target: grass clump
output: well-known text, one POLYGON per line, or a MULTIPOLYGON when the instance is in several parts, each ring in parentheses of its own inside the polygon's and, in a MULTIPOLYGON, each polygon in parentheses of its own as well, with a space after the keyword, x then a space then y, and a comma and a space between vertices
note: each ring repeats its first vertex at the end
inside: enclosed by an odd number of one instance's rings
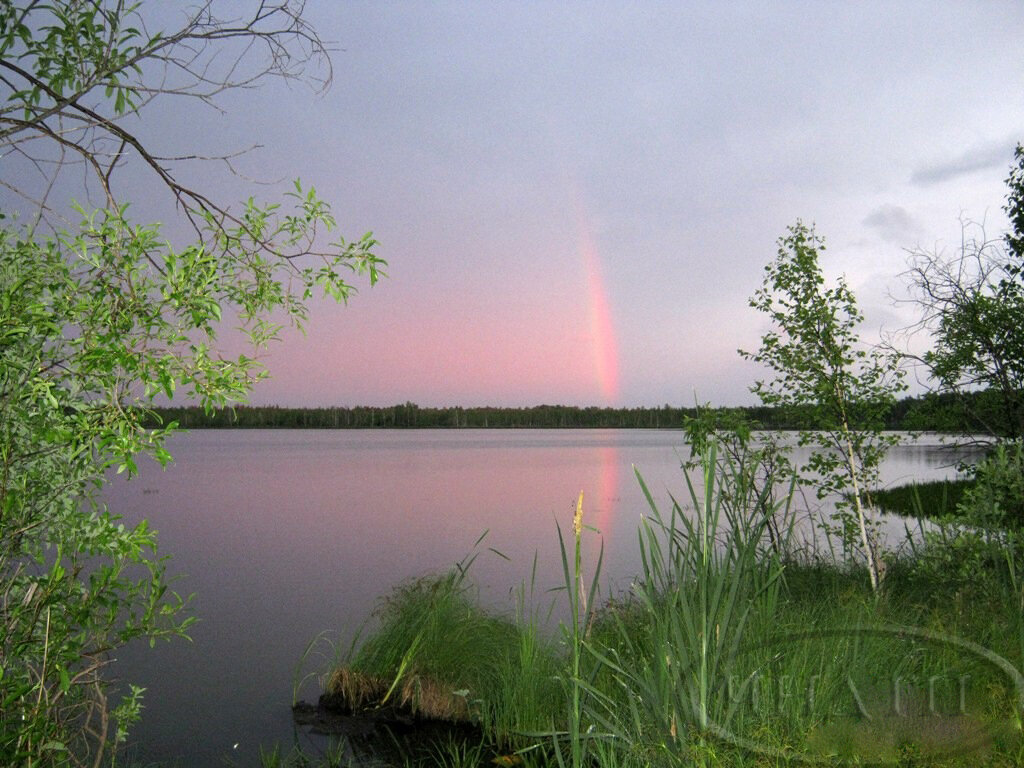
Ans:
POLYGON ((325 686, 329 705, 355 712, 387 708, 422 719, 477 723, 501 737, 515 728, 540 726, 531 713, 550 712, 550 700, 558 692, 553 677, 557 665, 553 647, 538 634, 535 623, 523 623, 483 610, 466 578, 466 567, 461 565, 446 574, 418 579, 398 587, 378 609, 379 628, 347 662, 334 670, 325 686))
POLYGON ((734 700, 725 694, 732 682, 748 688, 747 676, 736 678, 748 640, 771 622, 776 611, 782 567, 773 550, 765 548, 768 518, 774 519, 777 508, 763 514, 766 489, 751 485, 748 473, 735 472, 728 462, 719 462, 714 442, 701 458, 700 490, 688 478, 689 504, 685 506, 673 498, 669 515, 662 515, 642 479, 637 475, 652 512, 643 522, 639 538, 643 571, 632 593, 636 604, 630 611, 611 613, 618 633, 613 634, 614 648, 589 642, 585 645, 596 663, 610 673, 611 686, 605 691, 591 685, 588 718, 616 744, 629 744, 628 754, 635 756, 639 744, 643 753, 659 755, 669 762, 694 760, 694 749, 701 750, 716 732, 730 729, 738 713, 734 700), (728 482, 728 492, 722 492, 718 482, 728 482))

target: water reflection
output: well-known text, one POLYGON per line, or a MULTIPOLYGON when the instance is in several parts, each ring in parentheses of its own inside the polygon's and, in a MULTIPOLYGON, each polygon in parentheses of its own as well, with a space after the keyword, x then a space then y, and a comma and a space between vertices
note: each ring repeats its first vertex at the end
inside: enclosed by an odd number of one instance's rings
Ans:
MULTIPOLYGON (((134 732, 141 761, 179 757, 186 766, 222 765, 225 754, 240 764, 254 763, 259 743, 291 743, 293 670, 308 641, 322 629, 336 630, 335 641, 342 648, 373 609, 377 598, 398 582, 444 569, 464 557, 480 534, 489 530, 474 568, 484 601, 501 609, 512 609, 514 590, 529 577, 534 553, 538 555, 537 599, 555 599, 547 591, 563 583, 555 522, 569 535, 575 499, 584 490, 586 523, 600 530, 605 542, 605 589, 624 590, 638 569, 635 530, 647 507, 632 471, 637 466, 659 503, 688 497, 680 466, 686 451, 679 431, 612 430, 450 431, 208 431, 176 436, 169 445, 177 460, 167 472, 145 463, 137 480, 113 483, 107 496, 112 507, 130 522, 147 517, 160 532, 161 550, 172 554, 179 592, 195 593, 193 641, 125 651, 117 665, 125 677, 148 687, 143 722, 134 732), (507 560, 486 551, 487 545, 505 554, 507 560)), ((885 483, 952 476, 956 458, 931 437, 893 450, 882 474, 885 483)), ((590 535, 584 554, 589 568, 596 560, 600 540, 590 535)), ((309 686, 302 695, 316 698, 309 686)))

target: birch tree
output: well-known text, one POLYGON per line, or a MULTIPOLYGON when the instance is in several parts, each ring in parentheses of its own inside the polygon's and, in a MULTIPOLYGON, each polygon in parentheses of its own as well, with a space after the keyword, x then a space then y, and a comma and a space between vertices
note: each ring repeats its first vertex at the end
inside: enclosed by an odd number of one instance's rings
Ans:
POLYGON ((828 286, 818 260, 826 245, 812 228, 799 221, 778 242, 777 257, 766 266, 763 283, 751 299, 749 305, 768 316, 773 328, 763 335, 758 352, 739 352, 745 358, 761 364, 774 373, 773 378, 757 381, 752 390, 768 406, 791 407, 805 419, 798 437, 801 445, 814 446, 810 459, 799 468, 802 478, 815 484, 819 498, 835 496, 838 522, 846 544, 856 543, 866 563, 872 588, 878 590, 883 575, 871 510, 870 490, 877 485, 881 460, 896 438, 883 433, 884 415, 904 387, 896 359, 862 343, 856 330, 864 319, 844 278, 828 286))

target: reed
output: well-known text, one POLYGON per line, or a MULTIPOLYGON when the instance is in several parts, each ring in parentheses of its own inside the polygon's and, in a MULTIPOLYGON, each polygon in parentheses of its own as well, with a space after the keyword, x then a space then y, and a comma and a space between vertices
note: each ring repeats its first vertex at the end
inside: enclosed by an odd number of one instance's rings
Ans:
POLYGON ((520 587, 515 615, 509 619, 483 611, 467 579, 468 565, 399 587, 381 606, 380 627, 332 676, 327 686, 361 709, 399 701, 421 715, 473 721, 491 749, 502 748, 499 763, 471 745, 447 745, 437 754, 440 764, 565 765, 610 768, 641 766, 785 766, 814 761, 840 765, 871 761, 897 766, 1021 765, 1020 710, 1011 679, 955 643, 927 646, 927 637, 955 637, 999 655, 1020 669, 1024 662, 1024 563, 1016 538, 990 537, 975 543, 984 549, 972 574, 951 577, 941 558, 961 557, 944 539, 932 538, 889 564, 882 592, 872 592, 862 566, 794 558, 766 531, 767 519, 786 519, 787 497, 769 502, 747 473, 723 460, 712 441, 699 457, 698 474, 688 477, 685 504, 672 497, 664 514, 638 471, 637 480, 650 509, 638 532, 642 569, 631 593, 597 605, 600 557, 591 569, 582 559, 583 499, 578 500, 570 539, 558 528, 568 618, 555 639, 543 633, 532 578, 520 587), (920 682, 942 674, 969 677, 973 685, 960 702, 953 690, 940 693, 939 705, 964 709, 945 720, 927 717, 928 691, 920 685, 902 690, 899 718, 893 716, 884 681, 896 674, 920 682), (971 732, 983 734, 986 742, 971 754, 933 757, 971 732), (902 636, 889 631, 896 626, 909 628, 902 636))
POLYGON ((700 457, 701 475, 699 487, 686 475, 691 504, 688 511, 673 497, 669 514, 663 515, 638 471, 637 478, 651 511, 639 533, 642 573, 634 591, 633 621, 627 623, 619 611, 610 615, 618 631, 614 646, 583 642, 596 667, 603 668, 614 682, 613 693, 589 685, 590 716, 607 735, 608 744, 624 745, 630 756, 638 752, 676 760, 706 760, 698 753, 718 731, 727 728, 734 714, 724 693, 747 634, 774 616, 782 567, 775 555, 765 549, 768 516, 753 512, 764 508, 765 500, 727 460, 720 463, 714 441, 700 457), (718 481, 728 482, 728 493, 722 493, 718 481))
POLYGON ((564 768, 566 761, 560 738, 567 745, 571 764, 574 768, 581 768, 589 761, 589 748, 592 726, 584 729, 588 706, 587 693, 594 688, 582 676, 582 664, 585 640, 591 624, 603 556, 603 544, 588 589, 582 563, 583 507, 584 494, 580 491, 572 524, 572 558, 571 565, 561 527, 557 526, 566 597, 569 609, 569 623, 561 626, 563 638, 568 650, 567 668, 561 676, 568 702, 565 732, 552 730, 552 749, 559 766, 564 768))

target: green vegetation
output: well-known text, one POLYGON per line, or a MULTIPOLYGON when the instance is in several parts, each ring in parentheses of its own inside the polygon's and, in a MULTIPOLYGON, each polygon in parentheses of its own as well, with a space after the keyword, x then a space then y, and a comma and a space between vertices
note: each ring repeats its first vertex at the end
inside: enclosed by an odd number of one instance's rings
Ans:
POLYGON ((1024 528, 1024 442, 1017 440, 999 443, 972 469, 973 483, 965 491, 958 509, 964 519, 976 524, 996 528, 1005 527, 1017 530, 1024 528))
POLYGON ((1024 524, 1024 451, 1019 441, 997 443, 983 459, 969 469, 969 477, 959 479, 908 484, 903 486, 877 490, 872 493, 872 500, 880 510, 909 517, 933 519, 949 522, 958 522, 985 529, 998 530, 1005 528, 1019 532, 1024 524))
POLYGON ((0 765, 98 766, 111 762, 140 713, 142 689, 130 685, 121 696, 110 684, 109 665, 128 642, 182 636, 189 628, 184 599, 170 590, 154 532, 146 521, 130 529, 96 499, 109 472, 134 474, 137 456, 148 453, 163 465, 171 459, 163 444, 175 423, 145 427, 141 420, 152 401, 182 392, 209 410, 244 398, 263 370, 246 354, 228 358, 217 351, 223 313, 238 319, 242 338, 258 349, 277 336, 282 322, 301 326, 314 291, 342 300, 354 289, 342 276, 356 272, 375 282, 380 264, 371 235, 350 243, 336 236, 330 207, 297 181, 282 204, 247 201, 235 211, 178 182, 173 162, 159 157, 132 132, 149 104, 167 94, 214 104, 220 92, 275 76, 293 78, 324 59, 325 50, 298 10, 287 4, 265 4, 252 15, 225 25, 202 6, 179 29, 157 32, 139 4, 55 0, 46 3, 2 1, 0 7, 0 154, 13 174, 2 185, 24 205, 0 213, 0 765), (151 203, 162 193, 183 215, 186 245, 174 246, 162 236, 159 225, 132 222, 128 200, 134 191, 151 203), (132 162, 153 172, 150 183, 123 196, 122 166, 132 162), (52 198, 76 194, 100 206, 67 205, 52 198))
MULTIPOLYGON (((1020 676, 999 666, 999 658, 1018 668, 1024 661, 1024 619, 1021 614, 1021 560, 1004 539, 967 537, 957 544, 932 540, 904 558, 890 561, 882 591, 871 590, 865 567, 779 557, 766 542, 765 517, 758 512, 757 493, 712 443, 699 457, 700 469, 685 504, 671 498, 671 511, 663 515, 654 499, 639 532, 643 569, 630 595, 595 607, 592 587, 580 592, 582 565, 571 542, 564 549, 569 621, 537 657, 535 622, 490 615, 472 601, 465 568, 398 588, 384 605, 379 626, 347 664, 335 671, 327 690, 338 695, 356 668, 379 678, 376 691, 358 700, 358 706, 371 711, 400 691, 426 687, 450 701, 430 714, 475 722, 486 746, 472 746, 439 764, 492 765, 492 755, 508 755, 508 765, 673 766, 794 766, 822 760, 827 765, 878 763, 899 766, 1012 766, 1024 755, 1020 726, 1020 676), (528 656, 545 671, 529 676, 517 660, 528 656), (949 557, 970 561, 966 568, 951 568, 949 557)), ((585 534, 580 506, 573 529, 575 543, 585 534)))
POLYGON ((922 317, 915 329, 930 335, 930 350, 912 360, 924 365, 937 393, 959 402, 966 413, 990 435, 1012 440, 1024 439, 1024 326, 1019 319, 1024 315, 1024 147, 1017 145, 1007 181, 1008 193, 1004 209, 1011 227, 1000 239, 990 240, 981 225, 965 223, 961 249, 954 256, 919 250, 914 252, 907 277, 922 317), (978 409, 972 394, 980 390, 991 394, 978 409))
POLYGON ((587 643, 588 652, 611 687, 588 686, 593 703, 585 714, 618 744, 630 745, 623 750, 626 756, 682 762, 709 748, 716 734, 733 728, 738 698, 730 695, 730 681, 740 669, 744 654, 750 656, 752 638, 763 637, 777 609, 782 565, 774 551, 762 552, 769 516, 764 515, 757 496, 764 493, 748 483, 749 474, 739 471, 728 461, 719 462, 714 441, 699 450, 701 483, 696 487, 688 475, 692 520, 678 501, 672 498, 671 514, 663 516, 641 477, 637 476, 652 511, 642 524, 640 542, 643 571, 632 594, 639 617, 625 622, 614 610, 610 615, 616 623, 611 645, 587 643))
MULTIPOLYGON (((678 429, 687 418, 695 418, 708 410, 724 421, 742 417, 752 428, 772 430, 801 429, 813 422, 810 409, 795 407, 746 406, 740 407, 681 407, 675 406, 620 408, 588 406, 542 405, 527 407, 427 407, 408 402, 391 406, 318 407, 238 406, 228 409, 206 409, 194 406, 154 407, 146 415, 146 423, 152 426, 173 422, 190 429, 221 428, 295 428, 303 429, 430 428, 514 428, 599 428, 678 429)), ((964 411, 960 400, 930 396, 904 398, 890 404, 881 404, 885 429, 966 433, 979 433, 983 431, 964 411)), ((979 393, 974 398, 984 405, 985 393, 979 393)))
POLYGON ((878 590, 882 576, 868 490, 877 484, 879 467, 888 448, 898 440, 892 433, 883 433, 885 414, 904 387, 896 358, 862 344, 856 331, 863 318, 843 277, 832 288, 826 285, 818 257, 826 246, 812 229, 798 221, 780 241, 776 259, 767 266, 763 284, 749 303, 772 320, 772 328, 763 337, 757 353, 740 352, 743 357, 767 366, 776 377, 769 381, 758 381, 753 388, 764 404, 802 409, 809 420, 800 430, 800 444, 815 446, 799 473, 817 490, 818 498, 839 495, 836 530, 849 550, 858 545, 867 566, 873 589, 878 590))
POLYGON ((913 253, 907 275, 921 318, 911 330, 928 334, 931 345, 922 356, 904 355, 909 362, 922 366, 935 389, 925 405, 934 413, 942 411, 951 422, 990 437, 990 454, 967 472, 974 483, 966 487, 957 505, 957 516, 968 525, 1020 529, 1024 521, 1024 454, 1021 447, 1024 436, 1024 326, 1019 319, 1024 315, 1024 146, 1017 145, 1007 181, 1008 192, 1004 209, 1011 227, 999 239, 988 239, 982 225, 965 222, 961 248, 954 256, 919 250, 913 253))
POLYGON ((872 492, 872 500, 880 511, 907 517, 950 521, 956 517, 957 511, 966 490, 974 484, 971 480, 957 480, 922 482, 878 490, 872 492))

